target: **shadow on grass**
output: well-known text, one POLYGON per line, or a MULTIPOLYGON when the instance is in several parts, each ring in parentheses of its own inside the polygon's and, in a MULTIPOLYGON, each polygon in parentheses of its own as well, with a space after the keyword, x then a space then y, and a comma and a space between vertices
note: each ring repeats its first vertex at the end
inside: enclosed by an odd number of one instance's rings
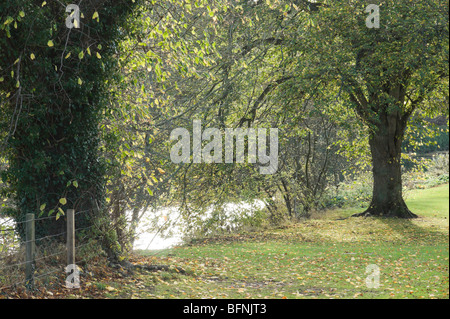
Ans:
POLYGON ((414 219, 387 218, 385 217, 372 217, 381 222, 402 237, 407 241, 418 241, 430 243, 448 243, 448 230, 446 234, 446 232, 439 229, 438 225, 436 225, 426 219, 422 217, 414 219), (423 222, 424 226, 418 225, 423 222))

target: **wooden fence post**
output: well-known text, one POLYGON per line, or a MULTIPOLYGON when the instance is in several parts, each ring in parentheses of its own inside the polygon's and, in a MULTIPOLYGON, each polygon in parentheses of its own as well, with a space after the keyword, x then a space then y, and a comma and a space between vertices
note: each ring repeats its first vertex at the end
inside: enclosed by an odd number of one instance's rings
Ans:
POLYGON ((35 214, 26 214, 26 272, 25 270, 26 278, 26 285, 28 288, 32 288, 34 284, 35 252, 35 214))
POLYGON ((68 209, 67 212, 67 265, 74 265, 75 263, 75 211, 72 209, 68 209))

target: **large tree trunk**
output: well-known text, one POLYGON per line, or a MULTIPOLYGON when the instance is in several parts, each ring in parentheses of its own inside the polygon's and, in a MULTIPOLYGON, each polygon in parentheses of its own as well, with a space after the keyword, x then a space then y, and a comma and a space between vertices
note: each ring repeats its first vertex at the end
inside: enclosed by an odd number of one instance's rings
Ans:
POLYGON ((373 192, 371 204, 365 212, 353 215, 354 217, 365 216, 393 217, 402 218, 416 218, 417 216, 409 210, 403 198, 402 193, 401 156, 401 149, 406 123, 397 112, 392 114, 382 114, 377 128, 371 136, 369 141, 372 158, 373 172, 373 192))

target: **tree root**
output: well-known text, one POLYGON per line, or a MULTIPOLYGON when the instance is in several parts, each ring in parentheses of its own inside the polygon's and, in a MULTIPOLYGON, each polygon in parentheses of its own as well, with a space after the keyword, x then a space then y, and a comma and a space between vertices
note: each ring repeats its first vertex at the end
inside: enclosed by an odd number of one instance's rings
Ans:
POLYGON ((391 218, 410 219, 414 219, 419 217, 419 216, 411 212, 406 206, 404 207, 400 207, 385 209, 378 209, 374 207, 370 207, 365 211, 361 213, 354 214, 350 217, 380 217, 391 218))

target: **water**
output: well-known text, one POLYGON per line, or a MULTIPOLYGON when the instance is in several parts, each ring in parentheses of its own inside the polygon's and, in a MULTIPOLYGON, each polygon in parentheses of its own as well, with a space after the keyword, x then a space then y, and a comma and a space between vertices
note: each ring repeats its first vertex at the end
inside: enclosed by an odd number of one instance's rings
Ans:
MULTIPOLYGON (((185 224, 180 216, 180 211, 174 207, 162 208, 155 210, 150 210, 145 213, 138 228, 138 237, 134 245, 134 250, 161 250, 170 248, 183 243, 183 236, 186 232, 186 227, 190 227, 185 224)), ((253 204, 243 202, 238 204, 232 203, 225 205, 224 210, 225 216, 222 216, 223 220, 222 228, 231 230, 238 226, 235 221, 240 216, 251 216, 257 210, 263 209, 265 206, 264 202, 260 200, 256 200, 253 204)), ((211 218, 214 209, 209 209, 199 218, 204 221, 211 218)))
POLYGON ((0 254, 9 252, 10 253, 16 250, 19 246, 19 240, 17 236, 14 231, 15 224, 13 220, 9 218, 4 218, 0 217, 0 254))
POLYGON ((149 210, 145 212, 137 229, 138 237, 135 241, 133 249, 137 250, 160 250, 169 248, 180 244, 183 242, 182 237, 181 227, 178 223, 180 216, 179 210, 175 207, 170 207, 166 208, 162 208, 155 210, 149 210))

